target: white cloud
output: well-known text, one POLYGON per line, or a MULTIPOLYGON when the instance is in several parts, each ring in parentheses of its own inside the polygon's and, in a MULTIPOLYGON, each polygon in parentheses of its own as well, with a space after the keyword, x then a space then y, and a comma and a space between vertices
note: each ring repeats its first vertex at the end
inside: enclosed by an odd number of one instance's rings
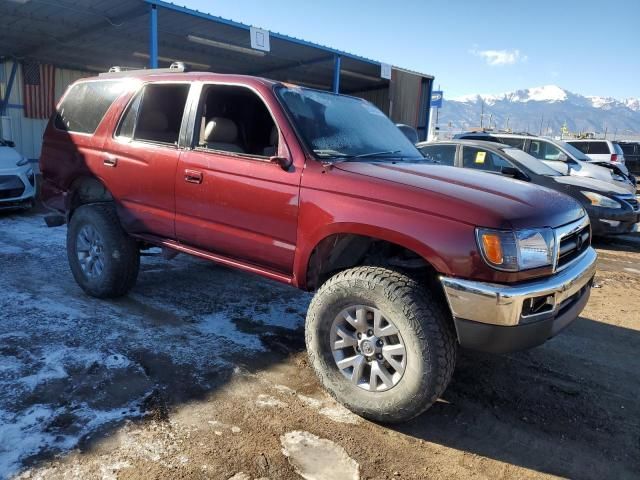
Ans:
POLYGON ((520 51, 516 49, 512 50, 481 50, 473 49, 469 51, 474 55, 483 58, 489 66, 494 66, 511 65, 517 63, 527 61, 527 55, 522 55, 520 51))

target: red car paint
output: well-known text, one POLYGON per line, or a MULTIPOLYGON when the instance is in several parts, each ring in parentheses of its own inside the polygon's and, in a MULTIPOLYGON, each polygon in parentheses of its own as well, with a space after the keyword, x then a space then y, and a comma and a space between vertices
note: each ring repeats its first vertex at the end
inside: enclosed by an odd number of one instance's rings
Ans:
POLYGON ((93 136, 59 131, 52 120, 45 131, 40 166, 44 180, 42 195, 47 205, 62 212, 70 210, 70 195, 79 178, 93 177, 101 182, 114 198, 124 229, 142 240, 206 258, 307 289, 307 273, 313 249, 327 236, 339 233, 358 234, 398 244, 418 254, 442 275, 486 281, 508 283, 551 274, 550 266, 521 272, 503 272, 492 269, 480 258, 475 239, 475 227, 512 228, 556 227, 580 218, 584 213, 575 200, 550 190, 480 172, 425 164, 357 163, 323 164, 304 148, 274 92, 276 82, 245 76, 194 73, 142 75, 111 105, 93 136), (124 111, 141 82, 200 82, 247 86, 262 98, 279 128, 278 156, 290 159, 292 164, 286 171, 273 162, 177 147, 118 141, 113 134, 124 111))

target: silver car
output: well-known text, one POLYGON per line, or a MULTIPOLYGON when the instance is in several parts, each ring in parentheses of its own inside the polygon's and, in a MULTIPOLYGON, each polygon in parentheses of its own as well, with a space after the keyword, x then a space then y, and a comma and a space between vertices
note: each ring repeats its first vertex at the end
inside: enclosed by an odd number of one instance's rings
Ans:
POLYGON ((36 195, 36 176, 33 168, 28 159, 24 157, 15 150, 13 142, 0 139, 0 210, 23 208, 31 208, 34 203, 36 195))

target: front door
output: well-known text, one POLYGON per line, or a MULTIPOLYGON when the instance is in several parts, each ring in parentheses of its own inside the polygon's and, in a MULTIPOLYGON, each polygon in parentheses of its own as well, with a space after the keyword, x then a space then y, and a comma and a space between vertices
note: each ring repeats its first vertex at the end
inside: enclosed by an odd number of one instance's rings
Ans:
POLYGON ((222 85, 204 85, 196 114, 194 148, 184 152, 180 159, 176 177, 176 236, 179 241, 207 251, 286 273, 292 272, 295 251, 301 174, 299 168, 284 169, 270 159, 277 156, 286 157, 290 155, 277 125, 261 97, 247 87, 222 85))

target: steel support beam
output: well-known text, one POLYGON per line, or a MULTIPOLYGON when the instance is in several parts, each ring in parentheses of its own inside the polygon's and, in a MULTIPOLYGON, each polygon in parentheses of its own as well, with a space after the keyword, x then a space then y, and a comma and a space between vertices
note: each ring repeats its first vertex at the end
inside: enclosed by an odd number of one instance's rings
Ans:
POLYGON ((7 85, 7 90, 6 88, 5 96, 0 103, 0 115, 5 115, 6 109, 9 104, 9 101, 13 86, 18 66, 18 63, 14 58, 12 62, 12 67, 11 71, 7 85))
POLYGON ((340 87, 340 81, 341 59, 341 55, 335 55, 334 60, 333 83, 333 93, 339 93, 340 87))
POLYGON ((149 56, 150 68, 158 68, 158 36, 157 13, 157 7, 154 3, 150 7, 150 37, 149 56))

